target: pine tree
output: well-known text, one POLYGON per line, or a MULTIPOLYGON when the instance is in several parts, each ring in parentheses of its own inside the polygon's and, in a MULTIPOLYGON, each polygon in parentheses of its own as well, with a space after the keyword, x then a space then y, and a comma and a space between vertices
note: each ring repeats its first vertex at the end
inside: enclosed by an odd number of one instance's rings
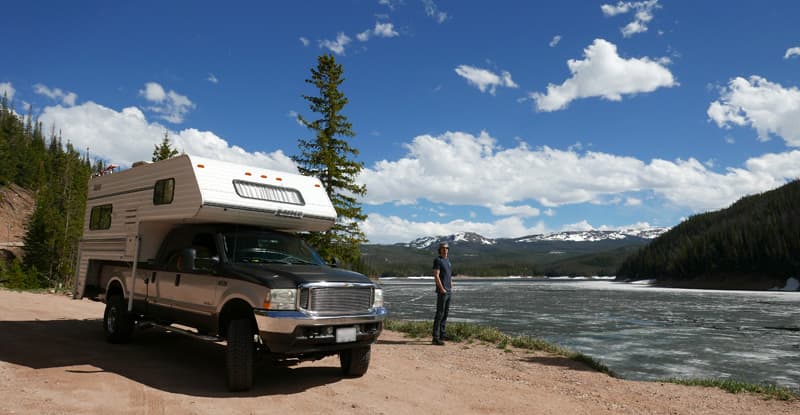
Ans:
POLYGON ((53 128, 44 159, 38 164, 42 164, 47 173, 36 193, 36 207, 26 227, 24 254, 24 264, 27 272, 38 277, 40 284, 46 286, 69 285, 74 274, 74 268, 77 261, 77 249, 83 225, 86 196, 86 185, 89 175, 89 166, 68 142, 65 152, 61 137, 56 135, 53 128))
POLYGON ((342 65, 337 64, 333 55, 328 54, 319 56, 316 68, 311 68, 311 78, 304 81, 319 90, 319 96, 301 95, 309 104, 309 108, 320 118, 313 120, 309 120, 302 116, 297 117, 301 123, 315 134, 315 138, 310 140, 298 139, 298 145, 301 154, 292 157, 302 174, 315 176, 319 178, 330 197, 338 215, 336 223, 328 232, 310 234, 309 241, 327 259, 337 258, 349 264, 356 264, 360 256, 360 244, 367 240, 358 223, 366 219, 355 197, 366 195, 366 187, 355 182, 357 176, 363 168, 363 164, 352 159, 358 155, 358 150, 349 145, 347 138, 355 137, 352 126, 342 111, 348 100, 339 88, 344 80, 342 65))
POLYGON ((165 131, 163 139, 160 145, 155 145, 152 158, 152 161, 155 162, 168 159, 178 155, 179 152, 174 148, 172 146, 169 137, 168 131, 165 131))
POLYGON ((8 134, 5 127, 6 123, 6 120, 10 120, 11 115, 8 105, 8 99, 5 92, 0 100, 0 185, 5 185, 12 181, 14 175, 14 171, 12 162, 12 158, 8 134))

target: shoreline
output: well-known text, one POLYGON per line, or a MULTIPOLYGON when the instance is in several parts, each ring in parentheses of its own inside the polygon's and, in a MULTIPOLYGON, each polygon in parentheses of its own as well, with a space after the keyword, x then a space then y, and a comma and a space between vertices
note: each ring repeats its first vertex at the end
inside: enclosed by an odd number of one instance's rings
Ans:
MULTIPOLYGON (((476 341, 483 342, 507 352, 511 348, 525 352, 540 351, 559 356, 582 364, 598 372, 617 379, 628 380, 613 371, 598 359, 584 353, 574 351, 561 345, 551 343, 541 339, 527 336, 514 336, 506 334, 497 328, 472 323, 456 322, 448 325, 450 333, 454 333, 452 343, 463 344, 470 344, 476 341)), ((794 389, 773 384, 756 383, 726 379, 708 378, 666 378, 649 380, 635 380, 641 382, 672 383, 691 386, 705 386, 719 388, 730 393, 749 392, 758 394, 767 399, 792 400, 800 399, 800 389, 794 389)), ((432 328, 432 322, 428 320, 390 320, 387 323, 388 330, 399 332, 415 339, 426 339, 432 328)))

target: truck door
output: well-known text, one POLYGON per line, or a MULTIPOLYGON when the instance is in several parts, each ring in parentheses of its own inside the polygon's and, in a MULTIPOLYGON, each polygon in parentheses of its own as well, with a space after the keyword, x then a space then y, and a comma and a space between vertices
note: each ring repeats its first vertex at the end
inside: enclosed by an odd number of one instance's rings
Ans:
POLYGON ((212 233, 199 233, 186 238, 180 238, 185 242, 177 246, 166 261, 166 269, 157 273, 156 282, 158 293, 158 302, 162 309, 169 308, 170 320, 195 327, 199 329, 213 327, 211 319, 216 312, 216 288, 221 278, 213 274, 213 270, 218 261, 216 242, 212 233), (183 263, 182 255, 188 249, 194 249, 196 259, 194 265, 183 263))
POLYGON ((180 283, 181 273, 177 271, 177 264, 179 253, 177 252, 170 256, 165 268, 149 272, 151 276, 147 300, 148 310, 159 317, 159 319, 170 320, 174 319, 173 312, 173 308, 178 296, 178 288, 180 283))

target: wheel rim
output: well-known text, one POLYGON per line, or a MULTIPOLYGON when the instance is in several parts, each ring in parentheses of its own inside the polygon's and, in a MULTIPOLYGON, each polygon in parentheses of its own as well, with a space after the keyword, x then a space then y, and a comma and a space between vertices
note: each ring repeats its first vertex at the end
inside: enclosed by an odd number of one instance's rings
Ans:
POLYGON ((116 316, 117 312, 116 307, 111 307, 107 318, 107 329, 109 333, 114 333, 114 329, 116 321, 116 316))

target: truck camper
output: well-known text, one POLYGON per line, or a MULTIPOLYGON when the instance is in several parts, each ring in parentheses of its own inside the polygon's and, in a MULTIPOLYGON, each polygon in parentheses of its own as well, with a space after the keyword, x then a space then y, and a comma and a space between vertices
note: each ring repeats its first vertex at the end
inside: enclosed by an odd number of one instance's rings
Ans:
POLYGON ((106 339, 113 343, 129 342, 135 329, 157 326, 207 340, 226 341, 227 382, 229 390, 248 390, 253 384, 254 358, 260 353, 282 363, 291 364, 338 354, 344 376, 361 376, 368 370, 371 346, 381 333, 386 312, 381 287, 361 274, 329 266, 297 233, 328 230, 336 222, 336 212, 321 182, 313 177, 185 155, 153 163, 137 163, 130 169, 90 178, 84 228, 80 244, 73 296, 106 302, 103 324, 106 339))

